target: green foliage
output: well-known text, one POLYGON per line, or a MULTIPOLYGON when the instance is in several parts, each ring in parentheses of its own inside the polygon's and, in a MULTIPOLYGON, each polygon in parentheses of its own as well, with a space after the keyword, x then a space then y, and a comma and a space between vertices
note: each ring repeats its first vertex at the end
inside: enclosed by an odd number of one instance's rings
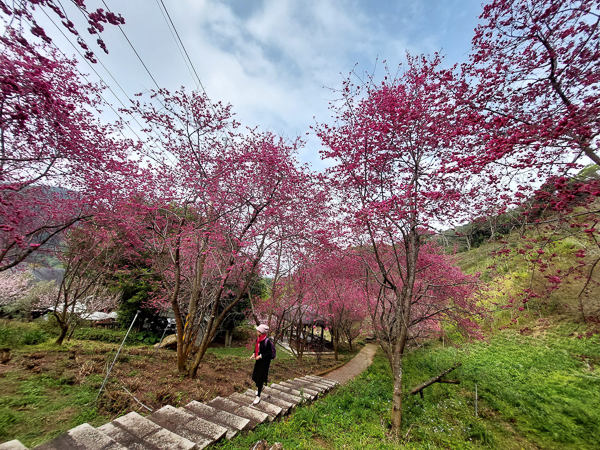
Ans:
POLYGON ((16 321, 9 321, 5 320, 0 322, 0 346, 12 348, 24 345, 36 345, 44 342, 51 336, 39 326, 40 322, 28 323, 24 323, 16 321))
POLYGON ((421 439, 434 442, 441 447, 445 444, 452 448, 459 448, 448 444, 448 439, 460 442, 477 442, 495 448, 521 448, 508 442, 525 439, 533 444, 530 448, 567 449, 593 449, 600 438, 600 413, 595 405, 600 397, 600 371, 588 361, 600 361, 599 336, 579 339, 565 336, 560 329, 542 336, 527 337, 511 331, 498 334, 488 341, 466 345, 461 349, 452 348, 437 348, 414 352, 405 361, 405 388, 414 386, 441 372, 457 361, 462 361, 464 365, 447 377, 461 380, 460 386, 436 384, 425 389, 425 402, 416 396, 408 397, 405 403, 405 422, 418 424, 418 434, 421 439), (475 383, 477 383, 479 402, 479 418, 474 418, 475 383), (440 432, 445 436, 439 440, 440 432))
MULTIPOLYGON (((123 340, 127 332, 126 330, 118 330, 98 328, 88 327, 80 327, 75 330, 72 338, 74 339, 95 341, 120 344, 123 340)), ((157 343, 161 338, 155 334, 148 331, 144 331, 139 333, 134 333, 133 331, 127 336, 126 344, 142 344, 151 345, 157 343)))
POLYGON ((48 339, 48 335, 43 331, 38 329, 39 330, 32 330, 25 333, 22 338, 22 343, 25 345, 36 345, 44 342, 48 339))
POLYGON ((219 358, 232 357, 244 357, 248 358, 252 353, 252 351, 247 349, 244 347, 236 347, 226 348, 208 348, 207 351, 208 354, 213 354, 219 358))
POLYGON ((98 390, 86 380, 82 385, 72 385, 71 381, 66 377, 57 378, 43 374, 24 379, 15 373, 10 372, 0 379, 0 390, 3 394, 0 398, 0 442, 12 439, 17 439, 30 448, 49 440, 71 428, 86 422, 96 427, 106 422, 111 418, 99 415, 96 407, 92 404, 98 390))
MULTIPOLYGON (((99 328, 85 327, 77 327, 73 334, 72 339, 85 340, 97 341, 109 343, 121 343, 126 335, 126 330, 116 330, 99 328)), ((133 343, 135 334, 130 334, 127 340, 127 343, 133 343)))
POLYGON ((152 345, 157 343, 160 341, 160 337, 156 334, 149 331, 141 331, 143 332, 136 333, 133 337, 133 338, 136 342, 141 343, 148 345, 152 345))
POLYGON ((594 164, 590 164, 582 169, 576 176, 575 179, 578 181, 583 181, 596 180, 600 179, 600 166, 594 164))
POLYGON ((146 319, 152 320, 156 315, 156 310, 144 307, 149 297, 153 291, 156 280, 156 275, 145 269, 139 269, 131 272, 125 271, 118 274, 118 289, 122 291, 122 302, 118 311, 118 321, 121 327, 127 329, 133 320, 137 311, 141 311, 137 319, 137 330, 146 319))
POLYGON ((387 360, 379 350, 372 366, 358 378, 311 405, 299 408, 287 420, 258 427, 253 433, 219 444, 218 449, 248 449, 261 438, 271 444, 282 441, 284 448, 309 449, 363 449, 367 448, 388 449, 530 449, 592 450, 600 440, 600 412, 596 405, 600 396, 600 349, 598 336, 575 338, 566 336, 573 330, 567 326, 537 337, 525 337, 511 331, 501 333, 486 342, 465 344, 461 349, 451 347, 441 348, 434 342, 405 356, 404 363, 403 431, 398 439, 390 436, 390 420, 392 377, 387 360), (425 388, 423 401, 418 395, 408 395, 409 390, 460 361, 464 364, 445 378, 460 380, 461 385, 435 384, 425 388), (478 417, 475 416, 475 382, 478 390, 478 417))

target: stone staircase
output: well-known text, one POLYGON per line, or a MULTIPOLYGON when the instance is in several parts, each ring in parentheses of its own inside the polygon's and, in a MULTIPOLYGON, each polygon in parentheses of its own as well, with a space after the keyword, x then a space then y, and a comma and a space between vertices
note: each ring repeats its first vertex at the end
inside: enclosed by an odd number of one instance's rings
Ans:
MULTIPOLYGON (((47 443, 37 446, 32 450, 201 450, 223 439, 231 439, 239 433, 251 430, 260 424, 276 420, 292 411, 298 404, 311 402, 337 385, 336 381, 310 375, 264 387, 260 404, 252 405, 255 395, 254 391, 248 390, 243 393, 235 393, 227 398, 218 397, 205 404, 194 401, 179 409, 168 405, 144 417, 134 411, 100 427, 94 428, 88 424, 83 424, 47 443)), ((19 441, 15 440, 0 445, 0 450, 27 450, 19 441)))

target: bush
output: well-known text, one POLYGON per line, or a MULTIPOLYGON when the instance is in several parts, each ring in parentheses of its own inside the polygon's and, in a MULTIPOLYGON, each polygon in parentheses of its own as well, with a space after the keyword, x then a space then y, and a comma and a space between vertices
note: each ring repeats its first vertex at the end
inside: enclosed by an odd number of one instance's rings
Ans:
POLYGON ((0 346, 7 347, 14 347, 22 345, 34 345, 44 342, 49 338, 48 334, 41 330, 37 324, 33 323, 24 323, 13 321, 0 321, 0 346))
MULTIPOLYGON (((126 331, 120 330, 114 330, 98 328, 84 327, 75 329, 71 339, 87 340, 111 343, 121 343, 126 335, 126 331)), ((133 343, 132 336, 131 333, 127 340, 127 343, 133 343)))
POLYGON ((149 345, 157 344, 160 340, 160 336, 156 335, 156 334, 149 331, 143 331, 135 334, 133 338, 137 342, 149 345))
MULTIPOLYGON (((77 328, 73 334, 72 339, 97 341, 109 343, 115 343, 120 344, 123 340, 126 334, 126 330, 117 330, 97 328, 87 327, 80 327, 82 328, 77 328)), ((127 337, 126 344, 143 344, 150 345, 159 342, 160 337, 149 331, 145 331, 138 333, 131 332, 127 337)))
POLYGON ((48 338, 47 334, 41 330, 37 329, 38 330, 32 330, 27 332, 23 335, 21 340, 22 344, 27 345, 34 345, 39 344, 45 342, 48 338))

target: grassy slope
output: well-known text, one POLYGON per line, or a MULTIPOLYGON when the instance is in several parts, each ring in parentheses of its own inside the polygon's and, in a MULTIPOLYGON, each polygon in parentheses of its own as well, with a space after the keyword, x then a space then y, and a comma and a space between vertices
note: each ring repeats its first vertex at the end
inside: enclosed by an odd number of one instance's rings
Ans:
MULTIPOLYGON (((359 379, 314 405, 303 408, 281 423, 259 428, 256 432, 221 445, 226 449, 248 448, 259 439, 283 442, 285 448, 361 448, 462 449, 492 448, 503 449, 596 449, 600 440, 600 369, 600 340, 598 334, 585 337, 594 327, 571 322, 579 316, 576 298, 584 280, 572 278, 544 300, 547 305, 532 302, 525 311, 499 310, 493 314, 493 324, 483 327, 495 333, 486 341, 445 348, 436 341, 406 356, 405 362, 405 389, 410 389, 459 361, 464 365, 447 377, 461 380, 461 385, 436 384, 425 389, 425 400, 411 395, 405 399, 403 439, 410 427, 407 440, 394 440, 388 435, 391 394, 391 376, 386 359, 380 354, 371 368, 359 379), (478 391, 479 413, 475 418, 475 383, 478 391), (519 316, 517 323, 511 326, 511 318, 519 316), (561 323, 557 313, 567 314, 561 323), (497 328, 507 326, 512 328, 501 331, 497 328)), ((489 282, 488 299, 506 306, 508 298, 531 284, 531 268, 527 261, 514 255, 501 261, 489 255, 503 244, 491 243, 458 255, 458 263, 467 273, 482 272, 482 281, 489 282)), ((568 237, 553 244, 551 250, 557 253, 556 268, 567 268, 575 263, 575 252, 583 246, 577 239, 568 237)), ((505 237, 510 249, 521 245, 519 235, 505 237)), ((535 276, 532 284, 543 291, 544 276, 535 276)), ((597 297, 597 288, 593 288, 592 297, 597 297)))
POLYGON ((363 449, 367 448, 448 449, 476 449, 483 448, 506 449, 595 449, 600 441, 600 367, 600 340, 598 335, 579 339, 570 335, 575 325, 567 323, 562 325, 541 325, 535 329, 536 336, 523 336, 512 330, 501 331, 487 342, 471 343, 460 348, 450 347, 443 348, 437 343, 409 354, 405 361, 405 389, 415 386, 460 360, 464 365, 447 377, 461 380, 461 385, 436 384, 426 388, 424 401, 418 396, 407 396, 404 405, 404 437, 410 428, 407 441, 389 437, 389 413, 391 398, 391 375, 387 361, 379 351, 373 365, 361 377, 312 405, 300 408, 284 421, 260 427, 253 433, 222 444, 219 449, 247 449, 259 439, 282 442, 285 449, 363 449), (478 418, 474 415, 476 382, 478 390, 478 418))
MULTIPOLYGON (((196 381, 178 376, 174 366, 175 352, 162 351, 157 354, 151 347, 126 345, 110 376, 107 388, 96 405, 95 400, 103 380, 107 364, 112 362, 119 345, 111 342, 123 338, 124 333, 108 330, 83 329, 85 335, 100 337, 109 342, 73 340, 57 348, 45 323, 23 323, 15 321, 0 321, 0 349, 10 348, 11 361, 6 365, 0 365, 0 443, 17 438, 30 449, 86 421, 93 426, 99 426, 135 408, 140 409, 122 389, 122 382, 144 403, 154 409, 167 404, 181 406, 192 399, 204 401, 225 392, 242 391, 251 386, 249 378, 252 366, 247 348, 210 348, 196 381)), ((299 369, 293 357, 281 351, 272 366, 271 375, 279 379, 293 378, 307 372, 317 373, 336 363, 328 358, 319 364, 312 358, 306 358, 305 364, 299 369)), ((352 356, 346 351, 340 358, 344 361, 352 356)))

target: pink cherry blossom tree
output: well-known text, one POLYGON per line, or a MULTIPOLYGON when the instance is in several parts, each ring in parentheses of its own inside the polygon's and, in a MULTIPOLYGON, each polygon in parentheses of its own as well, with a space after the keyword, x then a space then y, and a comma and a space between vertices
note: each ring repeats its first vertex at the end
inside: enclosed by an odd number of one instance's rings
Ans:
POLYGON ((360 328, 368 313, 367 297, 362 287, 363 272, 359 263, 349 254, 339 253, 335 254, 324 255, 319 258, 313 258, 309 274, 310 280, 309 297, 308 302, 312 305, 317 315, 327 326, 332 337, 335 358, 337 361, 340 342, 345 339, 352 349, 352 340, 357 337, 360 328))
POLYGON ((230 107, 211 103, 207 97, 197 92, 187 93, 183 90, 173 93, 163 90, 151 93, 148 103, 137 102, 130 111, 145 120, 156 139, 145 144, 143 156, 155 174, 147 180, 149 186, 146 191, 153 194, 148 200, 147 222, 153 232, 146 240, 146 245, 164 274, 163 297, 155 299, 159 303, 168 303, 174 311, 177 327, 179 371, 194 377, 205 352, 227 314, 246 296, 250 285, 262 271, 269 270, 283 242, 311 228, 310 221, 314 207, 323 196, 315 176, 297 162, 295 155, 299 142, 289 143, 269 133, 262 133, 256 130, 238 131, 239 125, 233 121, 230 107))
POLYGON ((58 238, 61 233, 82 219, 91 216, 96 205, 109 200, 121 191, 123 178, 116 174, 132 174, 132 163, 127 159, 130 141, 114 138, 120 127, 101 125, 94 114, 102 105, 99 86, 83 82, 73 60, 68 60, 46 44, 30 44, 9 27, 0 39, 3 48, 0 54, 0 173, 0 272, 14 267, 58 238))
MULTIPOLYGON (((317 131, 324 145, 322 156, 336 161, 329 171, 332 182, 344 200, 341 206, 349 227, 349 248, 364 249, 367 272, 376 287, 369 290, 369 295, 386 303, 387 319, 379 322, 387 331, 387 338, 382 344, 389 358, 394 378, 393 389, 392 427, 395 434, 400 431, 402 412, 402 357, 410 337, 413 313, 418 307, 416 301, 422 291, 420 280, 427 267, 421 263, 431 228, 465 216, 468 202, 477 192, 471 178, 460 170, 446 171, 441 170, 473 143, 463 131, 469 112, 459 106, 464 84, 456 80, 453 69, 441 69, 441 58, 409 57, 407 68, 396 77, 388 77, 379 84, 371 81, 355 86, 348 80, 341 91, 343 101, 331 107, 336 119, 335 125, 321 125, 317 131)), ((463 299, 469 305, 473 304, 468 297, 463 299)), ((428 309, 422 311, 426 318, 428 309)), ((437 289, 433 282, 430 289, 437 289)))
POLYGON ((31 276, 30 272, 13 270, 14 271, 5 271, 0 273, 0 307, 8 305, 27 296, 31 288, 30 284, 31 280, 31 276))
MULTIPOLYGON (((40 0, 4 1, 0 0, 0 13, 6 28, 18 32, 21 43, 28 46, 30 41, 22 32, 27 29, 31 35, 49 44, 52 40, 38 23, 36 19, 36 15, 49 13, 60 19, 61 23, 69 32, 75 36, 79 45, 85 52, 85 58, 93 62, 97 62, 94 54, 75 25, 69 18, 65 8, 60 0, 40 0)), ((96 37, 96 42, 104 52, 108 54, 108 49, 99 34, 104 31, 104 25, 121 25, 125 23, 124 17, 99 7, 95 10, 88 8, 86 0, 72 0, 65 3, 72 3, 78 13, 84 16, 88 26, 87 30, 89 34, 96 37)))
POLYGON ((491 163, 496 163, 495 182, 514 180, 517 173, 523 175, 519 183, 513 183, 519 197, 530 196, 537 184, 552 175, 564 176, 586 157, 600 165, 597 139, 600 129, 600 50, 597 44, 600 37, 600 3, 596 0, 540 1, 518 0, 492 0, 485 6, 481 16, 482 22, 475 30, 471 60, 464 68, 473 81, 469 105, 481 114, 479 121, 475 122, 476 133, 486 146, 485 151, 474 153, 464 162, 480 170, 491 163))
POLYGON ((69 330, 73 331, 80 321, 85 318, 92 308, 111 309, 116 307, 119 297, 118 293, 112 293, 107 289, 110 278, 119 266, 119 262, 127 250, 115 229, 108 228, 92 221, 87 221, 70 230, 65 237, 64 242, 60 243, 57 254, 61 261, 64 269, 64 274, 54 301, 52 313, 61 329, 56 341, 58 345, 62 344, 69 330))
POLYGON ((472 83, 472 90, 465 104, 480 116, 471 122, 474 137, 484 146, 455 159, 459 166, 477 172, 488 179, 489 203, 494 203, 500 213, 513 206, 522 214, 523 230, 544 230, 545 238, 535 243, 525 239, 520 249, 501 248, 497 256, 512 256, 527 255, 531 265, 529 282, 524 291, 510 296, 519 298, 520 305, 506 304, 517 309, 528 308, 530 299, 545 304, 549 295, 564 281, 582 276, 586 278, 585 286, 579 294, 579 307, 585 320, 583 299, 589 286, 595 284, 594 271, 600 260, 590 257, 598 247, 595 225, 598 221, 597 208, 593 203, 600 194, 598 180, 582 180, 574 176, 588 159, 599 165, 598 140, 600 117, 600 50, 598 43, 600 36, 600 4, 597 0, 539 1, 517 0, 494 0, 485 5, 481 16, 482 22, 475 31, 471 60, 464 68, 472 83), (580 228, 587 231, 579 234, 585 248, 572 268, 560 268, 557 272, 549 273, 554 265, 549 248, 561 238, 580 228), (586 219, 580 222, 572 213, 575 206, 585 208, 586 219), (539 276, 551 280, 535 288, 533 280, 539 276))

